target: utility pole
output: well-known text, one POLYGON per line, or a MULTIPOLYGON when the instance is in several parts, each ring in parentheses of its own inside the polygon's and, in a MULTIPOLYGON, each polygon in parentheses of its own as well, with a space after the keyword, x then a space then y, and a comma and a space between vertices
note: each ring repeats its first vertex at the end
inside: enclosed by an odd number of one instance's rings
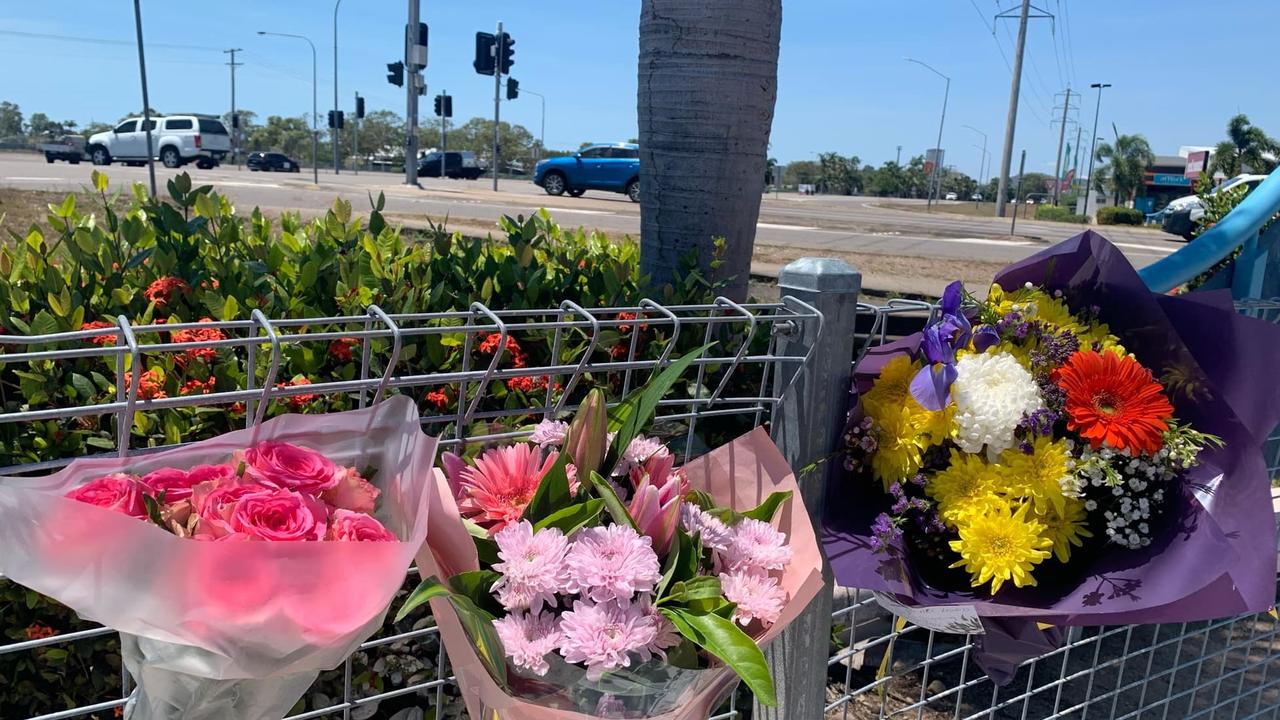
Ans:
POLYGON ((240 145, 238 140, 239 128, 236 105, 236 95, 235 72, 236 68, 244 63, 236 63, 235 54, 244 50, 237 48, 233 48, 222 51, 230 56, 230 60, 227 64, 230 68, 231 96, 231 125, 232 154, 238 170, 240 169, 239 155, 240 145))
POLYGON ((340 174, 340 129, 337 123, 337 118, 339 114, 338 83, 338 11, 342 0, 336 0, 333 13, 333 24, 334 90, 333 115, 335 119, 331 134, 333 150, 334 174, 340 174))
POLYGON ((143 35, 141 19, 140 0, 134 0, 135 20, 143 105, 143 121, 146 138, 147 160, 150 183, 151 197, 155 198, 157 194, 154 163, 154 155, 153 138, 145 63, 143 35))
POLYGON ((1070 108, 1072 92, 1068 84, 1066 91, 1057 152, 1056 156, 1055 173, 1055 180, 1052 195, 1053 204, 1057 205, 1059 198, 1059 192, 1062 170, 1062 159, 1068 113, 1070 108))
POLYGON ((408 21, 406 25, 404 42, 407 102, 406 111, 406 139, 404 164, 406 185, 419 186, 417 175, 418 123, 418 105, 420 74, 415 63, 414 50, 416 46, 419 23, 419 0, 408 0, 408 21))
POLYGON ((1080 164, 1079 160, 1079 156, 1081 148, 1082 126, 1077 122, 1077 138, 1075 146, 1075 155, 1073 164, 1073 168, 1075 171, 1075 178, 1073 178, 1073 184, 1078 178, 1078 173, 1080 164))
POLYGON ((1022 69, 1030 4, 1030 0, 1022 0, 1016 46, 1007 116, 1005 136, 1001 162, 1001 170, 996 199, 996 214, 999 218, 1004 216, 1007 202, 1006 197, 1009 181, 1009 175, 1012 159, 1014 137, 1015 135, 1022 69))
POLYGON ((447 163, 447 124, 448 118, 444 110, 444 98, 448 96, 447 90, 442 90, 440 119, 441 125, 441 154, 440 177, 442 180, 446 177, 447 163))
POLYGON ((1089 159, 1089 172, 1086 184, 1086 190, 1084 210, 1083 214, 1087 217, 1089 216, 1089 207, 1092 199, 1091 195, 1093 175, 1094 157, 1096 149, 1097 138, 1096 131, 1100 109, 1101 93, 1103 89, 1111 86, 1110 84, 1100 83, 1092 83, 1090 87, 1098 90, 1097 99, 1095 106, 1095 119, 1089 159))
POLYGON ((535 164, 541 160, 541 156, 545 146, 545 96, 537 92, 529 90, 524 87, 520 87, 520 92, 528 93, 536 96, 540 98, 541 109, 540 134, 539 146, 535 158, 535 164))
POLYGON ((493 167, 493 190, 498 192, 498 184, 500 144, 499 144, 501 88, 502 66, 502 57, 504 42, 504 38, 502 22, 498 21, 493 51, 495 67, 494 72, 495 82, 494 105, 493 167))
POLYGON ((1026 152, 1025 149, 1021 152, 1021 159, 1019 168, 1017 189, 1015 191, 1014 204, 1014 211, 1012 215, 1011 223, 1010 236, 1014 235, 1019 204, 1019 198, 1021 192, 1025 167, 1026 152))
POLYGON ((901 155, 902 145, 897 145, 897 152, 895 160, 895 165, 900 166, 900 159, 901 155))

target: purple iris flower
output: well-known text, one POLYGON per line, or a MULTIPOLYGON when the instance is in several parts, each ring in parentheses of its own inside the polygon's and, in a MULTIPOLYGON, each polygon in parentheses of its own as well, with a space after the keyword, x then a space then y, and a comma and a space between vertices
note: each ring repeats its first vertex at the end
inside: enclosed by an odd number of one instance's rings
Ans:
POLYGON ((971 340, 976 351, 982 352, 999 341, 999 335, 995 328, 985 325, 974 330, 969 319, 962 311, 963 287, 959 280, 947 285, 940 303, 940 318, 924 330, 920 348, 927 364, 918 372, 911 382, 910 389, 913 398, 925 408, 932 411, 942 410, 950 401, 950 387, 957 377, 956 362, 956 350, 967 347, 971 340))

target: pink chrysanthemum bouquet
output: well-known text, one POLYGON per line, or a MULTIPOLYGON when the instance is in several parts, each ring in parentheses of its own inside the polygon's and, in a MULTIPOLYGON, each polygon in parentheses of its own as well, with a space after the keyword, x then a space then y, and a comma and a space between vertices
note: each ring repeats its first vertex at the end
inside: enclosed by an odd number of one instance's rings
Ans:
POLYGON ((365 410, 327 415, 285 415, 249 429, 155 454, 78 460, 51 477, 2 479, 0 487, 0 574, 68 605, 81 616, 121 631, 122 659, 137 686, 124 712, 130 720, 280 720, 324 669, 334 668, 378 628, 425 536, 436 442, 421 432, 416 406, 410 399, 396 396, 365 410))
POLYGON ((790 622, 822 586, 815 538, 788 467, 761 429, 681 468, 663 443, 640 434, 666 391, 693 358, 681 360, 608 413, 601 391, 590 392, 571 423, 548 420, 535 427, 525 442, 488 449, 469 461, 447 452, 427 542, 417 560, 425 580, 400 613, 430 600, 471 714, 539 720, 572 713, 614 718, 706 716, 740 677, 765 704, 774 701, 773 683, 760 648, 790 622))

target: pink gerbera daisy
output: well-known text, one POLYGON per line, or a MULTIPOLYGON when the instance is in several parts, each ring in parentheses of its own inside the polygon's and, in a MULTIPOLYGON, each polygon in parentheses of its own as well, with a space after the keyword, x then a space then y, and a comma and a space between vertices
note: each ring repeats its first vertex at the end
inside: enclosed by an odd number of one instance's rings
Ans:
POLYGON ((652 547, 650 538, 640 535, 631 527, 619 525, 583 529, 576 534, 566 560, 568 573, 567 592, 580 593, 599 603, 615 599, 629 601, 636 592, 650 592, 661 577, 657 556, 652 547))
POLYGON ((553 452, 544 458, 541 450, 529 444, 519 444, 490 449, 476 459, 473 466, 464 467, 458 474, 456 492, 460 513, 493 533, 499 531, 508 524, 519 520, 543 478, 555 462, 557 454, 553 452))
POLYGON ((605 671, 631 666, 633 653, 643 662, 649 660, 652 655, 650 648, 658 634, 657 624, 643 606, 626 601, 598 603, 585 599, 575 601, 571 610, 563 614, 560 627, 562 634, 560 652, 567 662, 585 664, 589 680, 598 680, 605 671))
POLYGON ((766 522, 749 518, 745 518, 732 527, 729 545, 726 551, 722 552, 722 564, 728 571, 745 570, 760 572, 783 569, 792 559, 792 549, 786 543, 786 536, 766 522))
POLYGON ((732 618, 744 627, 754 620, 759 620, 766 625, 771 625, 776 622, 787 599, 786 593, 779 585, 777 579, 762 573, 739 570, 720 575, 721 585, 725 598, 737 605, 732 618))
POLYGON ((565 579, 565 556, 568 549, 568 540, 558 528, 546 528, 535 532, 528 520, 508 525, 494 536, 501 561, 493 565, 493 569, 503 575, 491 588, 502 605, 509 611, 530 609, 539 610, 544 604, 555 606, 555 593, 563 587, 565 579))
POLYGON ((503 645, 506 655, 518 667, 531 672, 540 677, 545 675, 550 668, 545 656, 556 650, 561 643, 562 637, 558 621, 552 614, 540 611, 532 614, 523 612, 512 614, 494 621, 494 627, 503 645))

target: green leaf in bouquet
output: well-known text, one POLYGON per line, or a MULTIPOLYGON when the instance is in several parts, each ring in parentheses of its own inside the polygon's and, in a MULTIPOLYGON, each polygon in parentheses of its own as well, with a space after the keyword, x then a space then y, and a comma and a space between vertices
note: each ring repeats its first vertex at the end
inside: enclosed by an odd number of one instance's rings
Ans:
POLYGON ((618 460, 634 438, 652 421, 660 401, 667 394, 687 368, 715 343, 711 343, 692 351, 677 359, 661 372, 652 377, 643 385, 635 390, 625 398, 609 413, 608 430, 616 433, 603 467, 610 468, 616 466, 618 460))
POLYGON ((658 600, 658 605, 681 605, 696 612, 713 612, 726 604, 720 581, 717 577, 705 576, 698 576, 685 581, 678 582, 672 585, 667 595, 658 600))
POLYGON ((700 490, 695 490, 686 494, 685 501, 690 502, 705 511, 713 509, 715 505, 714 500, 710 494, 700 490))
POLYGON ((744 513, 743 517, 759 520, 765 522, 771 522, 780 507, 792 497, 792 491, 782 491, 772 493, 757 507, 744 513))
POLYGON ((591 472, 589 478, 593 489, 598 494, 616 523, 628 526, 638 531, 638 527, 626 507, 619 498, 611 485, 597 472, 591 472))
POLYGON ((502 607, 492 594, 491 589, 501 576, 498 572, 491 570, 477 570, 457 574, 450 579, 449 584, 453 589, 454 593, 466 597, 479 608, 495 617, 502 612, 502 607))
POLYGON ((535 524, 571 504, 572 500, 566 467, 570 459, 568 453, 562 452, 540 483, 533 497, 525 508, 522 518, 535 524))
POLYGON ((472 640, 477 653, 496 682, 506 689, 505 652, 493 626, 494 616, 478 606, 466 595, 454 592, 433 576, 424 579, 410 595, 395 617, 396 622, 403 620, 411 611, 435 598, 447 598, 457 613, 460 622, 472 640))
POLYGON ((578 530, 588 525, 594 524, 603 511, 605 504, 604 500, 598 499, 591 499, 581 503, 576 503, 558 511, 539 521, 533 526, 535 531, 551 527, 559 529, 567 536, 571 536, 578 530))
POLYGON ((671 549, 664 564, 662 576, 655 590, 657 597, 663 597, 667 589, 674 584, 689 580, 697 576, 702 554, 702 546, 700 538, 692 537, 681 528, 677 526, 671 549))
POLYGON ((659 611, 674 625, 680 634, 722 661, 738 675, 761 703, 767 706, 776 706, 776 695, 773 681, 763 654, 755 642, 732 621, 714 613, 700 613, 677 608, 663 608, 659 611))

